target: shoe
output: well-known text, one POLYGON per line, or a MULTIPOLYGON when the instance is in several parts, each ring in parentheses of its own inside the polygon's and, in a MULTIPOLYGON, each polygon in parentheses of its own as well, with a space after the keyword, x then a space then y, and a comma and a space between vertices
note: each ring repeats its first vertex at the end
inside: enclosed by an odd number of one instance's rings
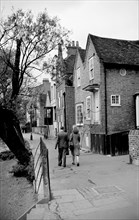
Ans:
POLYGON ((74 161, 73 163, 72 161, 72 165, 75 165, 74 161))
POLYGON ((58 166, 61 166, 61 164, 58 164, 58 166))
POLYGON ((63 167, 66 167, 66 165, 63 165, 63 167))
POLYGON ((79 163, 77 163, 77 166, 79 166, 79 163))

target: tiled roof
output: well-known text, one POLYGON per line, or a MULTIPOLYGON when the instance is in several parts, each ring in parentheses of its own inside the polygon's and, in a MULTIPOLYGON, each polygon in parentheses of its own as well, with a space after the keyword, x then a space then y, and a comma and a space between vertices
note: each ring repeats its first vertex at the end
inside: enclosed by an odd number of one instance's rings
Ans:
POLYGON ((84 62, 85 56, 85 54, 86 50, 84 49, 78 49, 80 55, 82 60, 82 62, 84 62))
POLYGON ((108 38, 104 38, 89 34, 90 37, 95 47, 97 53, 100 58, 106 63, 130 65, 139 65, 139 41, 133 41, 114 39, 108 38))

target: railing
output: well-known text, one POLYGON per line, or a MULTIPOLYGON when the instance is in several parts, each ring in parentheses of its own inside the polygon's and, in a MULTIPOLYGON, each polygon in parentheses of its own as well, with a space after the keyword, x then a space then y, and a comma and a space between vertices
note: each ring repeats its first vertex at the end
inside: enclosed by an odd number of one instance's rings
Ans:
POLYGON ((51 200, 51 192, 50 183, 49 166, 49 159, 48 150, 45 144, 42 139, 43 138, 40 138, 40 142, 34 154, 34 162, 35 178, 34 183, 35 193, 39 194, 43 194, 45 198, 46 197, 48 196, 48 199, 51 200))

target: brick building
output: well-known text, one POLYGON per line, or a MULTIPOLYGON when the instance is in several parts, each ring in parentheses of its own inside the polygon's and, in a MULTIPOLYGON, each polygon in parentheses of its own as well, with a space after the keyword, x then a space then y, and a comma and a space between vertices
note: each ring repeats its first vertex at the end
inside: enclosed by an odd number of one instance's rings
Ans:
POLYGON ((138 96, 139 92, 139 41, 130 41, 98 37, 90 34, 88 36, 84 61, 82 60, 79 51, 77 54, 74 72, 75 100, 75 117, 76 123, 79 127, 82 138, 82 143, 84 147, 89 147, 93 152, 98 153, 115 155, 118 154, 124 154, 128 152, 128 133, 130 129, 134 129, 138 126, 139 110, 138 96))
POLYGON ((58 53, 57 73, 56 86, 57 106, 57 113, 58 133, 60 128, 62 126, 64 126, 68 133, 70 133, 72 129, 72 125, 75 124, 75 119, 74 96, 73 77, 73 72, 76 54, 77 48, 79 48, 78 42, 76 42, 76 46, 73 40, 72 45, 67 46, 67 57, 63 59, 62 52, 62 45, 59 44, 58 53))

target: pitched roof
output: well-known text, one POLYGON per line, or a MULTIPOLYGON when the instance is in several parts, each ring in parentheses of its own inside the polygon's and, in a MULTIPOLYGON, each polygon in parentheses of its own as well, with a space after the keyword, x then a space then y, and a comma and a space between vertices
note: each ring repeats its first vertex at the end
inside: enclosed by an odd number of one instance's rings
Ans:
POLYGON ((104 38, 89 34, 90 37, 95 47, 96 51, 98 55, 103 61, 103 62, 107 63, 131 65, 139 65, 139 41, 120 40, 118 39, 104 38))
POLYGON ((84 62, 85 56, 85 54, 86 50, 84 49, 78 49, 80 56, 82 60, 82 62, 84 62))

